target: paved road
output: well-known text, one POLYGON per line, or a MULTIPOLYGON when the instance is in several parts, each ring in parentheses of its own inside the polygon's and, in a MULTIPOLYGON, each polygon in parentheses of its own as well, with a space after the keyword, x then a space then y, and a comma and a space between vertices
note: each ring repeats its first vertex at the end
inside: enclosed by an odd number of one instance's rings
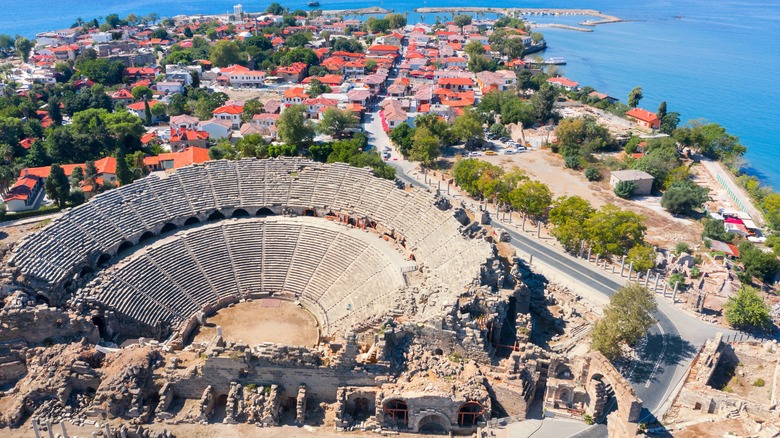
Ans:
MULTIPOLYGON (((639 398, 643 400, 644 409, 640 416, 640 422, 648 422, 668 409, 669 398, 675 387, 679 384, 696 353, 705 340, 713 337, 718 331, 728 335, 736 332, 703 322, 689 315, 665 299, 658 299, 657 324, 649 330, 639 358, 621 371, 632 384, 639 398)), ((494 221, 492 225, 507 230, 511 237, 513 245, 521 257, 533 255, 535 264, 540 264, 570 278, 603 295, 610 296, 625 283, 625 279, 602 271, 581 259, 577 259, 557 248, 549 246, 536 239, 516 230, 513 226, 494 221)), ((378 120, 378 114, 368 114, 365 126, 371 143, 381 150, 390 143, 378 120)), ((397 168, 397 178, 419 187, 428 188, 426 184, 409 175, 414 168, 409 162, 398 157, 397 161, 392 159, 387 162, 397 168)), ((584 436, 604 436, 607 428, 595 427, 586 431, 584 436)), ((393 159, 398 156, 393 150, 393 159)))

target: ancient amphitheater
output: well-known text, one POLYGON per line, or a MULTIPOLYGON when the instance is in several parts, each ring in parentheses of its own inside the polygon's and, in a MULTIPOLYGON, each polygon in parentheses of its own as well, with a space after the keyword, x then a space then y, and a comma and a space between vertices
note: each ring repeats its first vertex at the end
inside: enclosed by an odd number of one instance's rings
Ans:
MULTIPOLYGON (((291 159, 215 161, 178 170, 169 176, 151 176, 103 194, 67 212, 14 245, 4 257, 0 342, 0 383, 7 389, 0 398, 0 427, 50 428, 66 419, 79 426, 104 423, 103 434, 169 435, 157 426, 187 423, 315 424, 344 429, 387 429, 417 432, 472 433, 494 416, 524 417, 537 392, 553 402, 562 398, 556 388, 569 388, 565 394, 595 417, 602 416, 609 387, 616 391, 624 381, 599 359, 588 356, 574 364, 527 341, 529 294, 516 259, 500 258, 490 232, 462 208, 454 208, 440 196, 372 176, 370 169, 291 159), (231 325, 231 334, 209 322, 216 313, 230 320, 234 312, 252 303, 275 309, 282 303, 313 318, 318 335, 306 345, 287 345, 265 341, 243 342, 257 321, 251 317, 231 325), (544 395, 549 370, 557 383, 551 395, 544 395), (499 355, 504 338, 511 339, 512 348, 499 355)), ((634 416, 641 401, 620 403, 621 415, 634 416)), ((262 318, 287 318, 279 309, 262 318)))

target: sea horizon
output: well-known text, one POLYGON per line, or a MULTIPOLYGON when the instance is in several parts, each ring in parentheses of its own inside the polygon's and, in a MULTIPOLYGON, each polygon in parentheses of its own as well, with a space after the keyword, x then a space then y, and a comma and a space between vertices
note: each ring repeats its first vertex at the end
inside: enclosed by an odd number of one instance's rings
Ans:
MULTIPOLYGON (((767 78, 780 69, 780 51, 772 50, 772 41, 780 41, 780 5, 749 1, 744 2, 730 1, 720 2, 651 0, 640 5, 611 0, 596 1, 554 0, 519 2, 503 7, 595 9, 631 21, 597 26, 589 33, 549 28, 541 29, 550 47, 541 56, 562 56, 568 63, 561 68, 567 77, 625 101, 629 91, 635 86, 643 86, 644 97, 639 106, 655 112, 662 100, 667 102, 669 111, 681 112, 681 123, 700 118, 721 124, 747 146, 745 172, 759 178, 763 184, 780 190, 780 150, 774 147, 775 139, 780 137, 780 128, 771 117, 778 92, 767 78)), ((0 13, 0 33, 32 37, 39 32, 68 27, 79 18, 89 20, 113 13, 125 16, 131 12, 141 16, 156 11, 161 17, 198 14, 219 14, 229 12, 238 1, 210 0, 133 0, 122 2, 90 0, 64 0, 56 3, 46 0, 31 0, 7 5, 0 13)), ((320 1, 321 9, 354 9, 373 6, 409 13, 409 23, 417 22, 420 16, 412 10, 418 7, 491 7, 483 0, 453 1, 427 0, 422 3, 403 0, 395 2, 359 3, 344 1, 320 1)), ((580 16, 530 16, 531 21, 577 24, 585 18, 580 16)), ((243 4, 245 12, 263 11, 270 2, 243 4)), ((305 1, 278 2, 292 9, 308 9, 305 1)), ((432 23, 436 16, 448 16, 442 13, 425 15, 425 22, 432 23)))

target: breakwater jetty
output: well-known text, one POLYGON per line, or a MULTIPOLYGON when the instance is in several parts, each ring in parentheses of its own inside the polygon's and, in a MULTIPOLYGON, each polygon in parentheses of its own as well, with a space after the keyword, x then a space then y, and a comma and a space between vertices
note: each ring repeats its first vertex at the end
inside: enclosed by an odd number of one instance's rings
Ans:
MULTIPOLYGON (((532 15, 583 15, 592 16, 598 18, 597 20, 587 20, 578 24, 585 26, 593 26, 627 21, 618 17, 605 14, 599 11, 593 9, 525 8, 503 8, 481 7, 424 7, 422 8, 416 8, 415 11, 422 14, 435 13, 493 13, 511 16, 532 15)), ((581 31, 587 31, 573 26, 561 25, 551 26, 547 25, 547 27, 558 27, 581 31)))
POLYGON ((530 25, 532 29, 553 28, 558 28, 577 31, 582 32, 593 32, 593 29, 574 26, 564 24, 554 23, 531 23, 530 25))
POLYGON ((332 16, 339 15, 357 15, 380 14, 387 14, 392 11, 381 7, 368 7, 366 8, 353 9, 331 10, 323 10, 321 11, 323 15, 328 15, 332 16))

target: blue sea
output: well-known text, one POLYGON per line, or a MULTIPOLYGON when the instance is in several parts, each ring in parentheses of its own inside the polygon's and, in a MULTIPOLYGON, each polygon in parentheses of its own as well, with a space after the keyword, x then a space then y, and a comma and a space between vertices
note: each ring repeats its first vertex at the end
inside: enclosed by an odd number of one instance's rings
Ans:
MULTIPOLYGON (((544 56, 563 56, 569 62, 563 69, 566 76, 624 100, 634 86, 641 85, 645 96, 639 105, 654 111, 662 100, 667 101, 669 111, 681 112, 683 120, 702 118, 722 124, 748 147, 746 170, 780 190, 780 128, 775 107, 780 101, 780 2, 763 0, 648 0, 637 3, 620 0, 558 0, 496 3, 484 0, 411 0, 366 2, 320 0, 323 9, 348 9, 375 5, 401 12, 424 6, 546 7, 595 9, 632 21, 598 26, 592 34, 560 29, 543 29, 549 48, 544 56)), ((124 16, 132 12, 138 15, 156 12, 163 17, 181 14, 207 13, 211 14, 229 12, 238 1, 214 0, 26 0, 0 0, 0 33, 31 36, 40 31, 68 27, 78 18, 86 20, 114 13, 124 16)), ((576 24, 586 18, 573 16, 544 17, 531 16, 534 21, 576 24)), ((262 11, 271 1, 243 3, 244 11, 262 11)), ((306 0, 279 2, 291 8, 306 8, 306 0)), ((435 15, 424 16, 426 22, 434 22, 435 15)), ((418 14, 410 13, 409 21, 418 20, 418 14)))

